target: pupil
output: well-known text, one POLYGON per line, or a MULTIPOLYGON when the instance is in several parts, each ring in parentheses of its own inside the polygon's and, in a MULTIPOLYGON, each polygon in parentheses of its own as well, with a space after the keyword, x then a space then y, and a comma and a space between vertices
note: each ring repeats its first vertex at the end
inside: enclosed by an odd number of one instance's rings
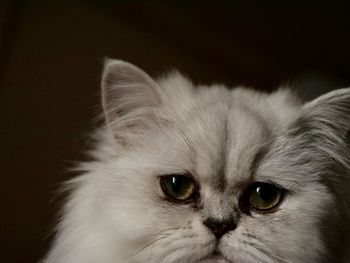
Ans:
POLYGON ((174 177, 173 176, 171 180, 172 182, 172 188, 175 193, 176 193, 180 192, 184 185, 184 181, 183 178, 174 177))
POLYGON ((264 202, 269 202, 273 200, 275 196, 275 191, 274 187, 265 185, 267 186, 260 186, 257 188, 257 192, 261 198, 264 202))

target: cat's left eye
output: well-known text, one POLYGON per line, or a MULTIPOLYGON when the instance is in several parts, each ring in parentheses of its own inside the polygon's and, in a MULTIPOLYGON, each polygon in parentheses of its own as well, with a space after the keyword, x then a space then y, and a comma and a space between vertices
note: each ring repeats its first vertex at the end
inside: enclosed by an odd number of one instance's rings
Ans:
POLYGON ((284 191, 276 185, 269 183, 259 182, 255 182, 248 187, 243 197, 244 204, 245 208, 259 212, 270 212, 274 211, 278 207, 282 200, 284 196, 284 191))
POLYGON ((163 191, 167 198, 169 198, 174 201, 180 202, 184 202, 188 201, 193 198, 197 191, 197 189, 196 185, 194 181, 190 176, 186 175, 166 175, 160 177, 160 181, 161 187, 163 191))

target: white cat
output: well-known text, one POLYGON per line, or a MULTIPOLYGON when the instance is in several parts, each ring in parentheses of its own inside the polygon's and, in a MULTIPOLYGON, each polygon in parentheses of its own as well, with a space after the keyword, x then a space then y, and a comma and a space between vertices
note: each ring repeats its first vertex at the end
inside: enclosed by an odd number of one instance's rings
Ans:
POLYGON ((105 66, 102 81, 102 102, 107 125, 98 131, 92 156, 94 161, 81 164, 82 175, 66 184, 71 191, 58 226, 56 238, 44 262, 49 263, 275 263, 349 263, 349 229, 348 198, 350 171, 350 89, 336 90, 304 105, 288 89, 281 89, 271 94, 262 93, 242 88, 230 90, 221 85, 194 87, 190 81, 176 72, 156 81, 137 67, 119 60, 108 60, 105 66))

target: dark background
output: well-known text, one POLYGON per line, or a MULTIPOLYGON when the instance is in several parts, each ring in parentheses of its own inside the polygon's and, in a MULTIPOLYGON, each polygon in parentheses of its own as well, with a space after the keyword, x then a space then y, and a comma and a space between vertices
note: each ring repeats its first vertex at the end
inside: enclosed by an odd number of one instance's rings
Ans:
POLYGON ((269 91, 284 83, 294 84, 304 96, 310 98, 331 89, 350 85, 350 8, 346 1, 230 1, 224 2, 178 1, 171 4, 163 1, 10 1, 0 0, 0 150, 1 166, 0 263, 29 263, 37 261, 47 250, 55 215, 60 204, 54 197, 60 183, 73 175, 66 170, 75 162, 84 158, 82 152, 87 148, 86 140, 88 132, 94 127, 93 118, 100 112, 99 101, 99 82, 103 58, 108 56, 129 61, 143 68, 154 76, 173 68, 177 68, 198 83, 220 82, 231 86, 242 84, 269 91))

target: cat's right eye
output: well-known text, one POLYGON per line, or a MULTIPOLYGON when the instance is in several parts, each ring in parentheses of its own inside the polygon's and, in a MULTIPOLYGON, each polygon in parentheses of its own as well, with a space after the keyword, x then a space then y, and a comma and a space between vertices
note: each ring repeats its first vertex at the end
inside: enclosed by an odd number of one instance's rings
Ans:
POLYGON ((167 198, 176 202, 188 202, 188 201, 193 199, 197 192, 197 187, 194 181, 190 176, 186 175, 166 175, 160 177, 160 184, 163 191, 167 198))
POLYGON ((243 209, 253 210, 257 212, 268 213, 273 212, 279 205, 282 201, 284 196, 284 191, 276 185, 269 183, 259 182, 255 182, 248 187, 245 192, 242 198, 243 209))

